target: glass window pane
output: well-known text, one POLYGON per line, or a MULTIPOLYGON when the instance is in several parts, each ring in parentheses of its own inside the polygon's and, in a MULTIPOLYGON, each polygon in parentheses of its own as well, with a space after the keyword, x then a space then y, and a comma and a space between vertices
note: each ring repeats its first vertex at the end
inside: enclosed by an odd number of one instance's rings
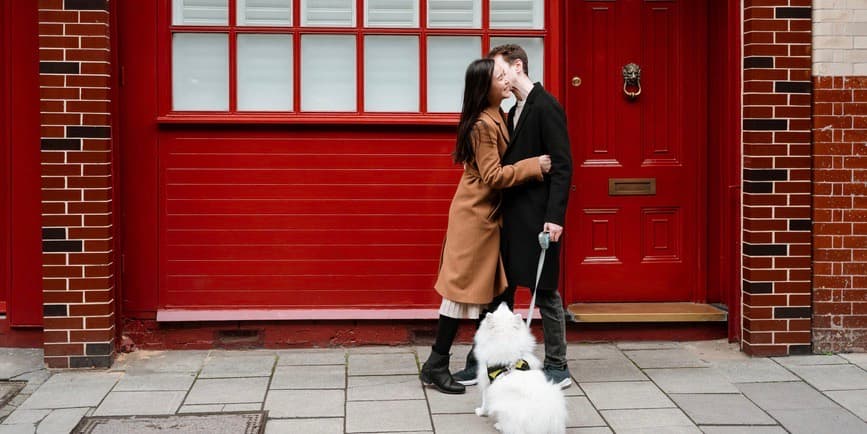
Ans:
POLYGON ((481 0, 428 0, 427 5, 428 27, 437 28, 481 28, 481 0))
POLYGON ((442 37, 429 37, 427 48, 427 112, 460 112, 462 103, 465 71, 471 61, 481 56, 481 37, 460 37, 444 36, 442 37))
POLYGON ((543 0, 490 0, 490 28, 537 29, 544 28, 543 0))
MULTIPOLYGON (((491 48, 508 43, 520 45, 527 52, 528 60, 528 75, 531 81, 544 83, 544 70, 543 66, 545 62, 544 55, 544 45, 543 38, 515 37, 491 37, 490 42, 491 48)), ((505 112, 514 105, 515 101, 513 96, 503 102, 502 106, 505 112)))
POLYGON ((292 0, 237 0, 237 23, 241 26, 292 26, 292 0))
POLYGON ((173 0, 172 24, 176 25, 228 25, 228 0, 173 0))
POLYGON ((303 35, 301 41, 301 108, 305 111, 356 111, 356 40, 354 36, 328 35, 303 35))
POLYGON ((350 27, 355 26, 355 0, 301 0, 301 16, 302 26, 315 27, 350 27))
POLYGON ((419 57, 418 36, 366 36, 365 40, 364 63, 364 89, 365 111, 378 112, 419 112, 419 57))
POLYGON ((365 27, 418 27, 418 0, 365 0, 365 27))
POLYGON ((172 74, 173 110, 228 110, 228 38, 226 34, 201 34, 177 33, 173 35, 172 54, 172 74))
POLYGON ((238 36, 237 80, 238 110, 277 110, 288 111, 292 110, 293 96, 293 86, 292 35, 283 35, 244 34, 238 36))

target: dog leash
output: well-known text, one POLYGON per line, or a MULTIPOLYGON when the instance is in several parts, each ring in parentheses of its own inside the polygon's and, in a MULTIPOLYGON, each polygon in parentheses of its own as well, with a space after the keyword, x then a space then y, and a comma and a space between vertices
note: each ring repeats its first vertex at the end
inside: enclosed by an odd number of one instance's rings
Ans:
POLYGON ((535 284, 527 317, 527 327, 529 328, 531 323, 535 306, 535 301, 540 279, 544 264, 546 252, 550 243, 550 232, 539 232, 538 239, 541 249, 538 265, 535 284))

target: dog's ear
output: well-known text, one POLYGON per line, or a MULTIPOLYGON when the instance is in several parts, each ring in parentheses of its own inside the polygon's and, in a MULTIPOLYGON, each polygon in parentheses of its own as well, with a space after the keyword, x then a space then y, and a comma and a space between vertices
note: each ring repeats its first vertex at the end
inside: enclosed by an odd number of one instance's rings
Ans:
POLYGON ((523 322, 522 315, 520 313, 516 313, 514 316, 516 321, 521 322, 523 322))
POLYGON ((491 318, 493 316, 492 313, 488 312, 487 314, 486 312, 485 318, 486 320, 491 318))

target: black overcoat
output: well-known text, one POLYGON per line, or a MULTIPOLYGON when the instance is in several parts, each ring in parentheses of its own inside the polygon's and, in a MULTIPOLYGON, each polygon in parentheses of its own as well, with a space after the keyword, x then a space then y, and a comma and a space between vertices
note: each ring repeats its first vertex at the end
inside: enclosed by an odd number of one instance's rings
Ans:
MULTIPOLYGON (((534 286, 539 255, 541 251, 538 241, 538 233, 542 231, 545 222, 551 222, 565 227, 565 217, 571 185, 572 161, 565 114, 560 104, 539 83, 535 83, 525 102, 517 126, 513 127, 514 123, 515 107, 510 110, 508 117, 510 142, 502 159, 502 164, 513 164, 524 159, 549 153, 552 160, 552 169, 542 182, 532 182, 504 190, 502 199, 503 225, 501 236, 501 249, 509 285, 534 286)), ((552 243, 547 253, 539 287, 544 290, 556 289, 558 285, 559 269, 559 254, 563 238, 557 243, 552 243)))

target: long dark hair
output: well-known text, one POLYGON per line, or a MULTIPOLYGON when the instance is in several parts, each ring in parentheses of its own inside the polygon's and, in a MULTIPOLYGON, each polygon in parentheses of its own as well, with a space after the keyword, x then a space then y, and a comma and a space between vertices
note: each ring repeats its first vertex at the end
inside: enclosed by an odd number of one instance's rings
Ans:
POLYGON ((483 111, 490 105, 488 95, 491 85, 495 62, 488 57, 472 61, 466 71, 462 110, 458 126, 456 143, 453 158, 455 163, 464 163, 473 162, 474 154, 471 137, 474 125, 483 111))

